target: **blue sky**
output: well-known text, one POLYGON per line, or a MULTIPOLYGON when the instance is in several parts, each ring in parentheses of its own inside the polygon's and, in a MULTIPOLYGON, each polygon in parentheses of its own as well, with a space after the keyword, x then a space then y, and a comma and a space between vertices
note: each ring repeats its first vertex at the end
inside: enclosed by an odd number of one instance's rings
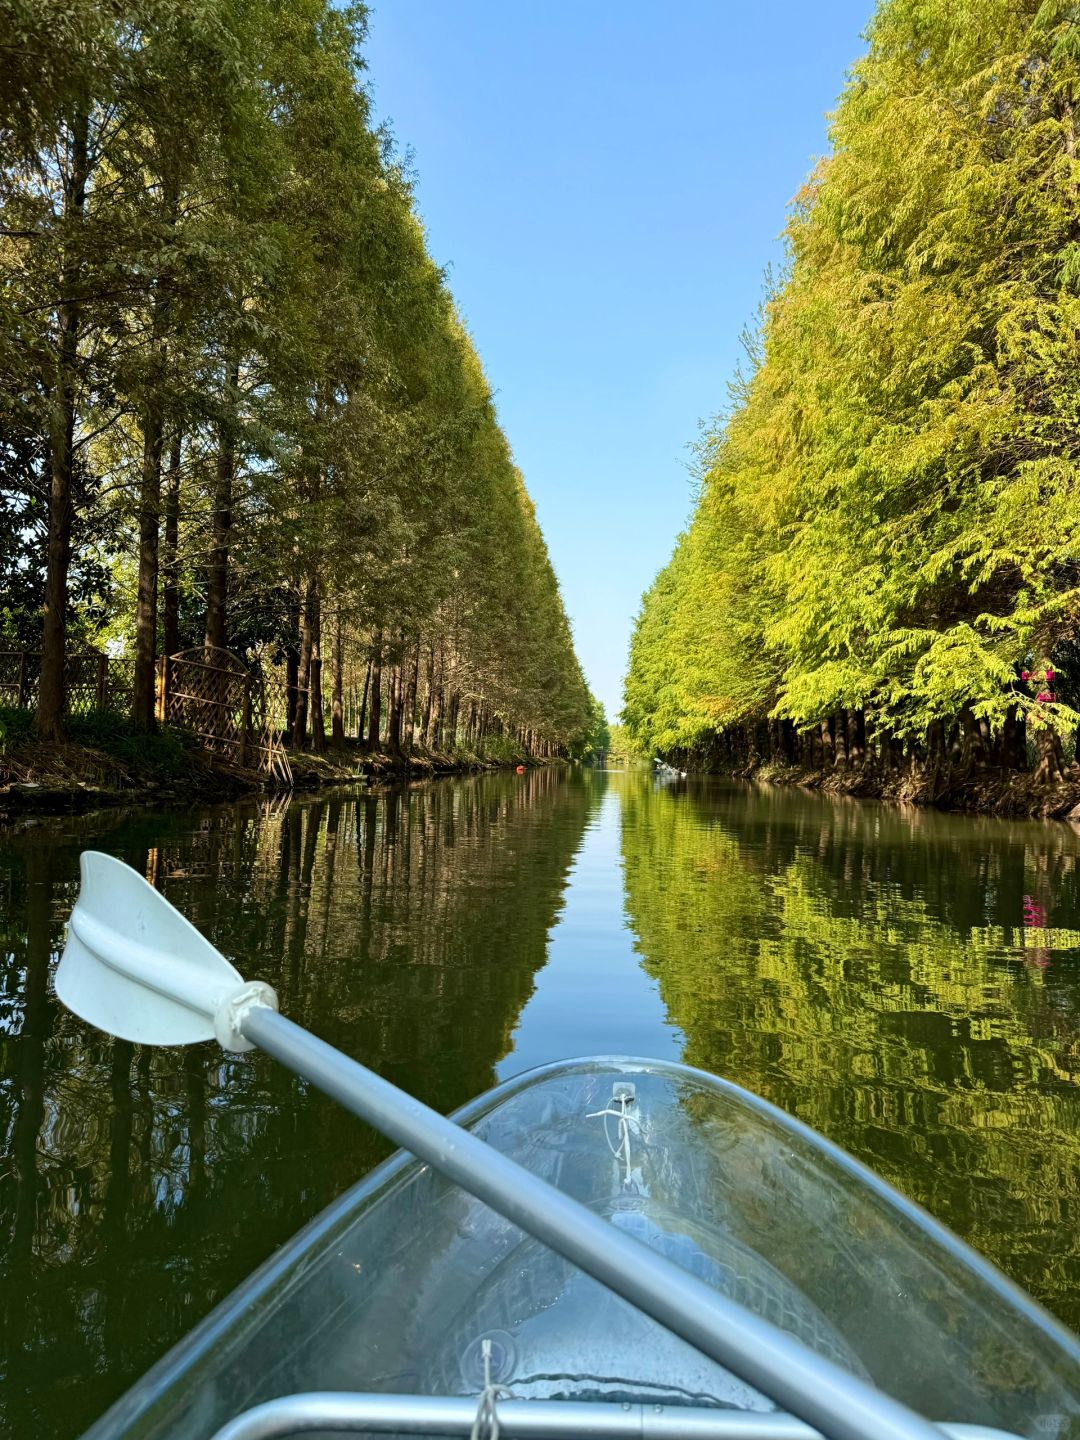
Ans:
POLYGON ((623 0, 375 0, 367 55, 376 116, 390 121, 401 147, 414 151, 420 213, 495 391, 499 416, 538 510, 588 680, 613 719, 619 707, 629 636, 642 593, 668 557, 693 503, 688 451, 700 424, 725 407, 727 384, 741 353, 738 337, 758 309, 765 266, 779 261, 786 207, 826 144, 826 118, 862 45, 872 0, 780 0, 758 5, 729 0, 623 0))

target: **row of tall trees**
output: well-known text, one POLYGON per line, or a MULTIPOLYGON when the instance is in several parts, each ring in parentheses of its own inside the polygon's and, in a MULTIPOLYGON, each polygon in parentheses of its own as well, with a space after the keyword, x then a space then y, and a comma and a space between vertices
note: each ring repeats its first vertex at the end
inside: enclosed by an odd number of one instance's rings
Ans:
POLYGON ((832 121, 832 153, 815 171, 794 207, 787 233, 789 260, 783 280, 771 288, 728 412, 703 447, 700 500, 671 561, 645 597, 632 643, 625 719, 647 747, 741 765, 767 754, 827 766, 913 757, 931 767, 1036 766, 1051 781, 1063 773, 1080 695, 1080 345, 1080 168, 1076 108, 1080 95, 1080 6, 1066 0, 883 0, 869 28, 869 53, 856 67, 832 121))
POLYGON ((152 726, 156 657, 204 643, 281 662, 288 677, 293 738, 322 745, 329 727, 341 734, 345 674, 363 671, 366 730, 393 743, 420 724, 444 734, 505 732, 536 747, 564 747, 590 726, 591 706, 542 536, 496 416, 489 387, 417 220, 408 178, 386 134, 373 125, 362 80, 365 7, 293 0, 0 0, 0 186, 0 585, 0 622, 7 639, 42 651, 36 727, 44 739, 60 736, 65 708, 65 654, 108 636, 134 656, 133 717, 152 726))

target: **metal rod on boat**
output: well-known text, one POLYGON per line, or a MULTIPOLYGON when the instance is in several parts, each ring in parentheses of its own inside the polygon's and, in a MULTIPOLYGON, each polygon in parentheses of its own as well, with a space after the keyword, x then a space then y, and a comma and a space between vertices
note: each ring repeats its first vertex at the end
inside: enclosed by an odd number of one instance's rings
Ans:
MULTIPOLYGON (((593 1402, 500 1400, 497 1404, 499 1434, 506 1440, 645 1440, 821 1440, 820 1433, 788 1414, 741 1412, 711 1408, 593 1402)), ((470 1436, 476 1420, 477 1400, 463 1397, 316 1392, 282 1397, 252 1408, 220 1428, 212 1440, 270 1440, 311 1432, 378 1433, 470 1436)))
MULTIPOLYGON (((820 1440, 820 1433, 793 1416, 775 1412, 743 1412, 713 1408, 644 1403, 624 1404, 584 1401, 499 1400, 497 1404, 499 1434, 506 1440, 820 1440)), ((281 1397, 252 1408, 221 1427, 212 1440, 267 1440, 313 1432, 469 1436, 476 1422, 477 1402, 472 1398, 366 1393, 311 1392, 281 1397)), ((941 1425, 940 1429, 951 1440, 1018 1440, 1002 1431, 978 1425, 941 1425)))
POLYGON ((86 851, 81 858, 82 888, 70 920, 68 942, 54 983, 58 997, 82 1018, 119 1037, 140 1043, 173 1044, 216 1038, 228 1051, 259 1047, 480 1200, 832 1440, 940 1440, 941 1431, 914 1412, 718 1292, 441 1115, 279 1014, 273 990, 259 982, 245 982, 236 969, 138 873, 111 857, 86 851))
POLYGON ((834 1440, 939 1440, 940 1432, 927 1421, 723 1295, 465 1130, 271 1009, 258 1004, 239 1020, 245 1037, 394 1141, 694 1346, 834 1440))

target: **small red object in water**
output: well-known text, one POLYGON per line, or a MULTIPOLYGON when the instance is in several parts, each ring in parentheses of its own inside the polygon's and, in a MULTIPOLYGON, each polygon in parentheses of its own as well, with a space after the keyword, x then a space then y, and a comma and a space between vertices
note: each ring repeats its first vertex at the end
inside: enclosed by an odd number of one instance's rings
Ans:
POLYGON ((1031 896, 1025 895, 1023 899, 1024 925, 1030 928, 1046 928, 1047 914, 1045 907, 1037 903, 1031 896))
POLYGON ((525 774, 525 765, 518 765, 516 768, 516 774, 525 774))

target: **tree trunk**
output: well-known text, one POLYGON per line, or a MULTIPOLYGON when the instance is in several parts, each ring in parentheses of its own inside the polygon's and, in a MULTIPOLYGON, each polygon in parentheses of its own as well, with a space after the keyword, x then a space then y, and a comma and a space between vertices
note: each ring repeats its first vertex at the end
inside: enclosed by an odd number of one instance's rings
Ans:
POLYGON ((819 729, 822 751, 822 767, 827 770, 832 769, 835 761, 835 751, 832 716, 820 721, 819 729))
POLYGON ((837 769, 846 770, 848 763, 847 732, 847 710, 840 709, 834 718, 834 737, 835 765, 837 769))
POLYGON ((300 596, 297 590, 290 587, 287 606, 288 639, 286 653, 286 711, 285 738, 287 743, 294 744, 300 697, 300 655, 299 650, 300 628, 300 596))
POLYGON ((139 525, 140 530, 136 612, 132 717, 136 727, 149 731, 154 725, 155 671, 157 633, 158 563, 160 520, 161 464, 163 436, 163 410, 159 393, 150 400, 143 415, 144 437, 140 498, 139 525))
MULTIPOLYGON (((76 292, 78 264, 64 261, 59 278, 60 301, 57 310, 57 372, 50 403, 50 458, 51 464, 45 597, 43 616, 42 656, 35 728, 40 739, 60 740, 66 703, 65 671, 66 617, 73 503, 74 435, 77 394, 76 371, 82 314, 76 292)), ((84 219, 89 171, 89 123, 87 114, 81 111, 75 116, 71 133, 71 164, 64 183, 64 220, 77 225, 84 219)))
POLYGON ((960 722, 963 737, 962 752, 963 766, 980 768, 986 760, 982 729, 969 704, 965 704, 961 709, 960 722))
POLYGON ((387 748, 393 755, 399 755, 401 747, 402 697, 404 681, 402 664, 398 663, 392 667, 387 728, 387 748))
POLYGON ((985 716, 980 716, 976 722, 977 726, 981 753, 981 760, 983 764, 989 763, 993 752, 993 737, 990 725, 985 716))
POLYGON ((791 764, 795 763, 798 753, 798 737, 793 722, 787 718, 780 722, 781 726, 782 752, 787 763, 791 764))
MULTIPOLYGON (((167 268, 154 280, 150 329, 151 350, 147 394, 142 414, 143 452, 139 505, 140 540, 137 590, 132 715, 136 727, 153 730, 155 718, 159 567, 159 540, 161 525, 161 473, 165 417, 164 391, 168 362, 168 342, 173 281, 167 268)), ((177 187, 169 175, 162 179, 163 217, 170 232, 175 232, 178 209, 177 187)))
POLYGON ((431 738, 430 734, 434 694, 435 676, 435 648, 433 640, 429 646, 428 661, 426 669, 426 690, 424 707, 420 727, 420 740, 423 745, 428 746, 431 738))
POLYGON ((317 572, 313 572, 309 582, 311 633, 309 672, 309 707, 312 749, 316 753, 324 753, 327 743, 325 727, 322 682, 321 609, 321 596, 317 572))
POLYGON ((1063 777, 1064 759, 1060 736, 1051 726, 1043 724, 1035 733, 1036 762, 1034 776, 1037 783, 1046 785, 1058 783, 1063 777))
POLYGON ((441 647, 435 674, 435 680, 431 708, 431 733, 430 744, 432 749, 437 751, 442 749, 444 706, 445 654, 441 647))
MULTIPOLYGON (((157 374, 151 382, 151 393, 143 413, 143 451, 139 511, 139 558, 137 586, 132 717, 137 728, 148 730, 154 729, 155 683, 155 667, 157 643, 159 538, 161 515, 161 466, 163 442, 164 412, 161 388, 164 379, 165 357, 160 354, 156 364, 157 374)), ((162 322, 155 320, 155 329, 162 322)))
POLYGON ((312 703, 312 653, 315 634, 314 609, 314 591, 310 579, 305 588, 300 650, 298 665, 298 683, 293 742, 297 748, 305 748, 307 743, 308 716, 312 703))
POLYGON ((780 756, 781 751, 780 728, 780 722, 771 718, 767 722, 767 732, 768 758, 771 763, 775 763, 780 756))
POLYGON ((366 664, 365 677, 356 731, 356 738, 363 743, 370 685, 372 673, 372 663, 369 657, 366 664))
POLYGON ((409 684, 405 709, 405 748, 408 753, 412 752, 415 738, 416 708, 419 682, 420 654, 421 645, 418 638, 415 645, 413 662, 409 684))
POLYGON ((1006 768, 1026 773, 1028 767, 1028 760, 1026 726, 1017 708, 1013 706, 1007 713, 999 743, 1001 763, 1006 768))
POLYGON ((964 739, 962 722, 954 718, 949 727, 946 748, 949 762, 959 767, 964 757, 964 739))
POLYGON ((860 766, 864 763, 866 756, 866 742, 865 713, 862 707, 849 712, 849 757, 853 765, 860 766))
POLYGON ((179 625, 179 507, 182 446, 182 437, 178 430, 172 438, 166 484, 164 540, 163 635, 163 651, 166 657, 177 653, 180 648, 179 625))
POLYGON ((232 522, 233 489, 235 474, 237 392, 239 384, 239 366, 237 361, 229 361, 223 399, 224 411, 218 430, 218 448, 208 575, 205 645, 227 649, 227 601, 229 558, 232 522))
POLYGON ((345 738, 345 732, 343 708, 343 667, 344 645, 342 616, 339 603, 335 619, 333 662, 332 717, 332 737, 334 746, 343 746, 345 738))
POLYGON ((367 745, 370 752, 377 752, 380 744, 381 710, 382 648, 382 630, 377 630, 373 639, 371 670, 370 711, 368 719, 368 728, 367 745))

